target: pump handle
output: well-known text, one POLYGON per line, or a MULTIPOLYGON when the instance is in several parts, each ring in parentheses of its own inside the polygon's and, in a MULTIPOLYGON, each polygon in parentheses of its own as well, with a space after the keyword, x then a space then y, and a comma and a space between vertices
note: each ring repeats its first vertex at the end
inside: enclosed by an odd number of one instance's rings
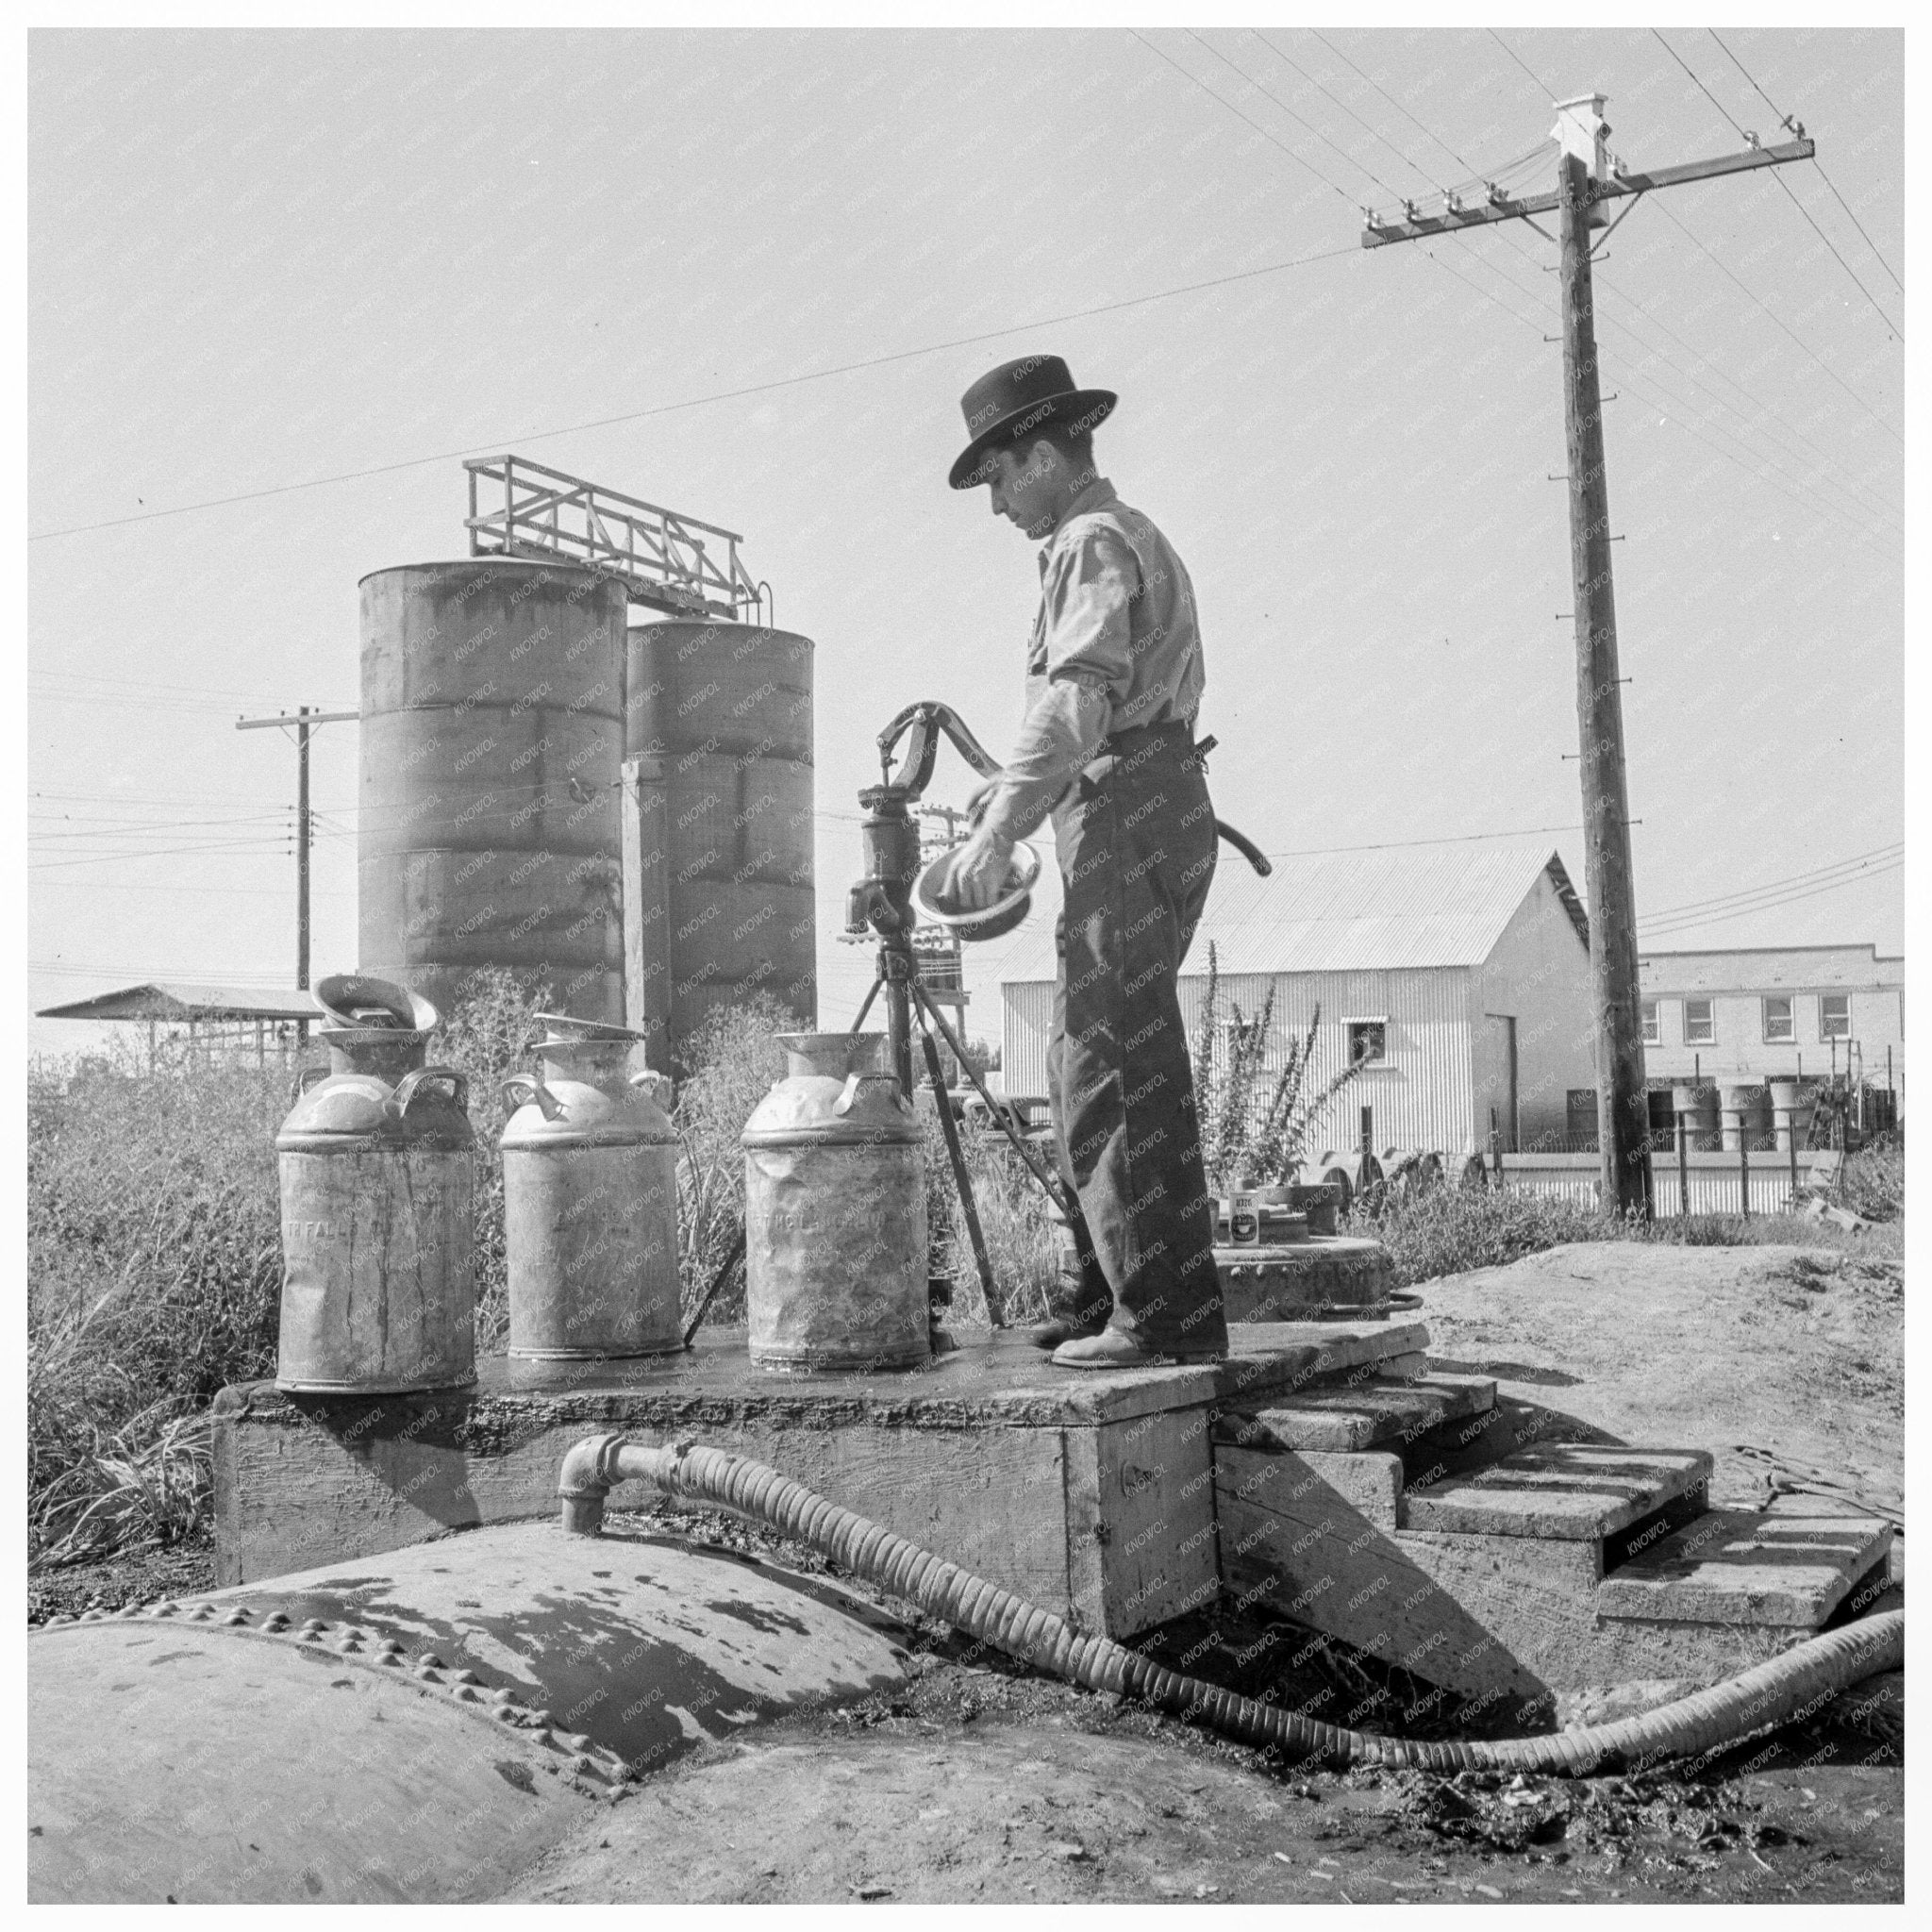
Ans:
POLYGON ((519 1106, 535 1101, 546 1121, 558 1119, 565 1110, 564 1106, 540 1077, 528 1073, 518 1073, 501 1081, 501 1091, 515 1099, 519 1106))
POLYGON ((455 1105, 460 1110, 468 1110, 468 1078, 455 1068, 430 1065, 409 1071, 400 1081, 387 1103, 387 1109, 395 1118, 405 1118, 417 1093, 425 1083, 436 1080, 447 1081, 452 1088, 455 1105))

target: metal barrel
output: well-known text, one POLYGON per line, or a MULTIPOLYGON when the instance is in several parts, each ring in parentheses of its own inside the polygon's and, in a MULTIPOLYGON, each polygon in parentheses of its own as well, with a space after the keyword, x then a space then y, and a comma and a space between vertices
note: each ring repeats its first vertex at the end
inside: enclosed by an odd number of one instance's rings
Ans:
POLYGON ((331 1069, 305 1068, 298 1076, 295 1103, 277 1135, 284 1259, 276 1374, 278 1388, 304 1392, 386 1393, 459 1386, 474 1381, 474 1145, 464 1076, 451 1069, 425 1065, 426 1029, 325 1027, 317 1037, 330 1048, 331 1069))
POLYGON ((746 1165, 746 1291, 751 1358, 761 1366, 783 1369, 889 1370, 914 1367, 929 1358, 928 1241, 923 1132, 912 1107, 885 1065, 885 1034, 809 1034, 782 1035, 789 1070, 754 1110, 742 1133, 746 1165))
POLYGON ((1771 1134, 1772 1109, 1767 1089, 1759 1080, 1720 1081, 1719 1085, 1724 1151, 1737 1152, 1745 1143, 1755 1147, 1771 1134))
POLYGON ((628 634, 625 703, 626 757, 640 760, 648 821, 661 824, 666 889, 664 954, 669 967, 668 1024, 673 1041, 687 1041, 712 1008, 764 990, 810 1024, 817 1012, 813 809, 812 641, 796 633, 721 621, 672 620, 632 626, 628 634))
POLYGON ((364 973, 409 981, 447 1008, 465 977, 482 967, 545 975, 562 1011, 616 1024, 624 1019, 620 841, 617 784, 623 754, 624 589, 614 580, 580 566, 507 558, 397 566, 361 579, 359 954, 364 973))
POLYGON ((624 1357, 672 1352, 683 1347, 677 1241, 676 1132, 650 1090, 658 1076, 628 1068, 636 1037, 620 1029, 584 1025, 558 1015, 542 1015, 550 1035, 533 1048, 540 1071, 513 1075, 504 1085, 522 1102, 502 1133, 509 1317, 508 1355, 541 1359, 624 1357))
POLYGON ((1689 1151, 1706 1151, 1715 1149, 1718 1143, 1719 1111, 1715 1092, 1707 1087, 1680 1084, 1673 1088, 1672 1100, 1674 1115, 1682 1115, 1689 1151))

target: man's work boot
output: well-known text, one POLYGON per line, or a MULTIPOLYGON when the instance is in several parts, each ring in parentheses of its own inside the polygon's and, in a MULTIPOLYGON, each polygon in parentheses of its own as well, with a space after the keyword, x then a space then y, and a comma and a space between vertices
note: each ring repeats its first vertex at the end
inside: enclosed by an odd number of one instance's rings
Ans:
POLYGON ((1137 1335, 1110 1324, 1096 1336, 1072 1339, 1056 1349, 1052 1357, 1055 1366, 1084 1370, 1115 1370, 1177 1364, 1192 1364, 1225 1360, 1225 1351, 1160 1351, 1149 1347, 1137 1335))
POLYGON ((1101 1334, 1112 1311, 1112 1296, 1097 1262, 1089 1255, 1083 1256, 1076 1232, 1063 1221, 1056 1221, 1058 1271, 1050 1305, 1060 1312, 1025 1331, 1027 1339, 1035 1347, 1051 1351, 1073 1339, 1089 1338, 1101 1334))

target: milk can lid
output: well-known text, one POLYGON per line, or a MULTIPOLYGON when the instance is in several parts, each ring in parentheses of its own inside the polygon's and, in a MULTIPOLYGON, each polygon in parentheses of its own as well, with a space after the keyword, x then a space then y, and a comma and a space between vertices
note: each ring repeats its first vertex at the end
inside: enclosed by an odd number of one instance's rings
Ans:
POLYGON ((434 1006, 403 984, 359 974, 341 974, 324 976, 316 990, 316 997, 327 1015, 323 1030, 385 1030, 428 1032, 436 1027, 440 1017, 434 1006))

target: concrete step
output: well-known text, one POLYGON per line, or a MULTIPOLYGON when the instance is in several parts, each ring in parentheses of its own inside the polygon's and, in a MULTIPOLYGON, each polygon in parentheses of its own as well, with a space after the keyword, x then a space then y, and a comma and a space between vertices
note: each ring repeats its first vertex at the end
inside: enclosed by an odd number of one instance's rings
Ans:
POLYGON ((1415 1483, 1404 1492, 1403 1525, 1410 1530, 1521 1537, 1567 1541, 1598 1541, 1661 1510, 1679 1514, 1699 1505, 1711 1473, 1712 1457, 1706 1451, 1646 1450, 1564 1442, 1541 1442, 1519 1448, 1474 1474, 1448 1474, 1432 1483, 1415 1483))
POLYGON ((1604 1618, 1696 1624, 1777 1625, 1811 1630, 1821 1627, 1862 1582, 1889 1562, 1893 1534, 1890 1524, 1816 1496, 1789 1495, 1765 1511, 1713 1510, 1662 1536, 1604 1578, 1597 1594, 1597 1613, 1604 1618))
POLYGON ((1248 1448, 1333 1452, 1359 1451, 1387 1445, 1398 1451, 1450 1422, 1491 1409, 1497 1387, 1491 1377, 1425 1373, 1413 1378, 1381 1375, 1303 1391, 1249 1415, 1228 1415, 1215 1424, 1215 1442, 1248 1448))

